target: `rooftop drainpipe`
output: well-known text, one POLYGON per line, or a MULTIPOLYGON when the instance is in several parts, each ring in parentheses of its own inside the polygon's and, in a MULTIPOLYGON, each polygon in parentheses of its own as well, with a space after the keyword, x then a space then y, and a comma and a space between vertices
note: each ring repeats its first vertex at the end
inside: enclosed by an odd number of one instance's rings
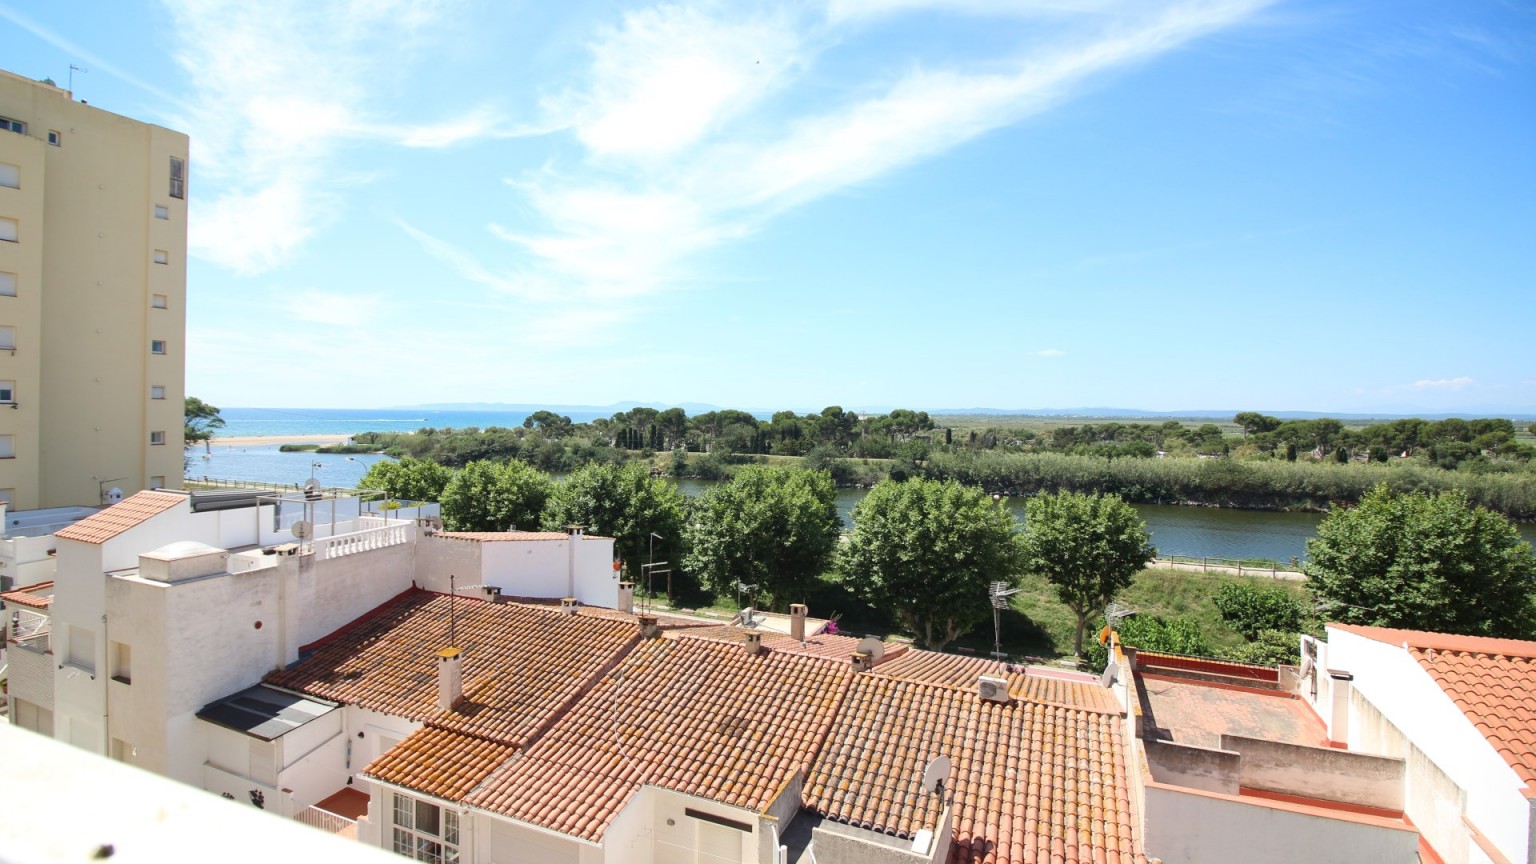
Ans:
POLYGON ((462 674, 462 651, 456 647, 447 647, 438 652, 438 706, 440 710, 449 711, 463 697, 462 674))

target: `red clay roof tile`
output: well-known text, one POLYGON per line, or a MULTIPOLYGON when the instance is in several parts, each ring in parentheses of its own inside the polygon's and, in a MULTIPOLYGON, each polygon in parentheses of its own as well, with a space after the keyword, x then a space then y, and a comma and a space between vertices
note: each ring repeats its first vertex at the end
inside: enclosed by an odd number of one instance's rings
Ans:
POLYGON ((516 751, 513 746, 426 725, 412 734, 367 766, 363 773, 372 778, 443 799, 456 801, 464 796, 516 751))
POLYGON ((1536 699, 1536 641, 1530 641, 1335 624, 1329 627, 1405 648, 1527 785, 1527 789, 1536 790, 1536 699))
POLYGON ((101 544, 147 521, 151 518, 190 500, 186 494, 155 491, 141 491, 112 506, 100 511, 57 532, 55 537, 93 544, 101 544))
POLYGON ((1119 712, 1119 706, 1111 693, 1094 680, 1075 680, 1077 673, 1051 671, 1047 673, 1020 671, 1019 667, 984 658, 969 657, 922 650, 912 650, 877 667, 874 671, 889 677, 944 684, 975 690, 980 676, 1004 677, 1008 682, 1010 695, 1014 698, 1105 712, 1119 712))
POLYGON ((750 655, 739 645, 697 638, 663 638, 644 642, 519 757, 494 774, 466 799, 466 803, 546 828, 596 841, 637 787, 649 784, 755 811, 764 809, 794 773, 807 769, 825 736, 853 673, 844 665, 778 651, 750 655))
POLYGON ((0 593, 0 599, 8 603, 34 608, 45 609, 51 606, 54 584, 51 580, 17 588, 5 593, 0 593))

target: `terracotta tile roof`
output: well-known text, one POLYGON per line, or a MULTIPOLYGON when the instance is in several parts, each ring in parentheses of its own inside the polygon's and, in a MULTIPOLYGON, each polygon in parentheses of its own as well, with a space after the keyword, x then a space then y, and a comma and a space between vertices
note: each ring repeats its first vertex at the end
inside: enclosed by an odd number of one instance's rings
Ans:
POLYGON ((857 678, 805 786, 805 804, 827 818, 906 838, 921 828, 933 828, 943 809, 937 798, 920 790, 921 773, 932 758, 947 755, 953 766, 948 788, 954 803, 951 863, 1004 864, 1015 862, 1130 862, 1144 860, 1139 851, 1121 743, 1121 719, 1117 714, 1022 701, 1004 705, 981 700, 968 689, 868 673, 857 678))
POLYGON ((45 609, 51 605, 54 586, 54 582, 50 580, 14 589, 8 592, 0 593, 0 599, 7 603, 34 608, 45 609))
POLYGON ((1328 627, 1404 647, 1467 717, 1530 789, 1536 790, 1536 641, 1529 641, 1332 624, 1328 627))
POLYGON ((513 746, 430 726, 418 730, 367 766, 363 773, 375 779, 444 799, 457 801, 464 796, 516 751, 513 746))
MULTIPOLYGON (((475 532, 441 531, 431 536, 449 539, 478 542, 535 541, 556 541, 569 539, 570 535, 565 532, 543 532, 521 531, 491 532, 475 532)), ((580 539, 594 539, 609 540, 614 538, 584 534, 580 539)))
POLYGON ((267 682, 319 697, 363 707, 518 747, 640 638, 637 624, 621 620, 565 614, 553 609, 459 597, 454 604, 458 647, 463 650, 464 697, 452 711, 442 712, 437 707, 437 651, 448 642, 450 596, 411 589, 321 641, 313 654, 292 668, 269 674, 267 682))
MULTIPOLYGON (((788 635, 771 630, 753 630, 733 625, 717 625, 685 630, 677 635, 692 638, 708 639, 740 645, 746 641, 746 633, 757 632, 762 635, 762 645, 769 650, 833 660, 840 663, 850 663, 852 655, 862 639, 850 636, 822 634, 808 637, 803 644, 788 635)), ((909 646, 897 643, 886 643, 883 663, 906 652, 909 646)))
POLYGON ((794 774, 808 768, 828 731, 853 674, 846 666, 777 650, 750 656, 740 645, 698 638, 670 638, 645 641, 520 756, 498 771, 465 800, 467 804, 588 840, 597 840, 636 788, 649 784, 755 811, 764 810, 794 774))
POLYGON ((904 655, 877 666, 874 671, 878 674, 890 677, 950 685, 975 692, 981 675, 1006 678, 1010 694, 1016 699, 1055 704, 1105 712, 1119 712, 1119 707, 1113 695, 1094 679, 1064 671, 1048 670, 1023 671, 1021 667, 1002 663, 996 660, 913 649, 904 655))
POLYGON ((101 544, 147 521, 151 518, 190 500, 188 495, 155 491, 141 491, 112 506, 56 532, 55 537, 94 544, 101 544))

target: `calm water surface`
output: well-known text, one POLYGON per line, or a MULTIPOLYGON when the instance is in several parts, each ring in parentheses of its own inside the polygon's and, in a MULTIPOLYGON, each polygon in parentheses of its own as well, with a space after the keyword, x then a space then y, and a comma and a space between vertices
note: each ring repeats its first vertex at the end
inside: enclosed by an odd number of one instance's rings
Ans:
MULTIPOLYGON (((1305 541, 1314 536, 1323 514, 1252 511, 1145 504, 1135 506, 1146 522, 1159 553, 1165 555, 1275 560, 1282 562, 1305 556, 1305 541)), ((205 460, 201 449, 192 452, 187 476, 300 485, 313 474, 325 486, 354 488, 371 464, 389 457, 361 454, 349 456, 308 453, 280 453, 277 445, 233 446, 215 444, 205 460)), ((840 489, 837 496, 837 506, 846 528, 852 526, 851 510, 868 492, 858 489, 840 489)), ((711 485, 708 481, 682 480, 677 482, 684 494, 695 496, 711 485)), ((1008 506, 1022 522, 1024 499, 1009 499, 1008 506)), ((1536 543, 1536 526, 1520 525, 1525 540, 1536 543)))

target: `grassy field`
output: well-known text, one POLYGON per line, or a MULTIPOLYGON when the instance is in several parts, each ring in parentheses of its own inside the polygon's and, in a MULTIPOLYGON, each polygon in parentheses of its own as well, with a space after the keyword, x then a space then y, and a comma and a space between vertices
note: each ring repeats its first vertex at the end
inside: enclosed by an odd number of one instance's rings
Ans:
MULTIPOLYGON (((1242 645, 1243 637, 1225 625, 1212 600, 1217 590, 1225 582, 1239 582, 1263 587, 1280 586, 1306 605, 1310 602, 1304 583, 1267 578, 1154 569, 1139 572, 1132 585, 1117 601, 1145 616, 1186 617, 1197 624, 1217 650, 1242 645)), ((1059 600, 1053 587, 1040 577, 1025 578, 1009 609, 1001 617, 1002 648, 1016 660, 1032 657, 1050 659, 1071 656, 1075 615, 1059 600)), ((858 599, 830 575, 808 601, 812 617, 836 616, 842 633, 858 636, 875 635, 885 638, 911 639, 899 624, 858 599)), ((985 657, 992 651, 992 628, 989 621, 947 648, 950 652, 962 647, 985 657)), ((738 610, 734 597, 715 597, 697 608, 728 615, 738 610)), ((1088 628, 1090 638, 1103 623, 1097 621, 1088 628)))

